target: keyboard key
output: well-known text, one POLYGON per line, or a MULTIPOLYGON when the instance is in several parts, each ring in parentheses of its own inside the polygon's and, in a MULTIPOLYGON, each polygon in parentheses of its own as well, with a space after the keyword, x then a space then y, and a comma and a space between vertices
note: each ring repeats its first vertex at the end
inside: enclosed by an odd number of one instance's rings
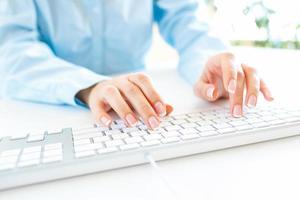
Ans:
POLYGON ((126 127, 128 128, 123 128, 122 131, 126 133, 135 132, 133 131, 138 131, 140 130, 136 127, 126 127))
POLYGON ((102 136, 98 137, 93 137, 94 144, 95 143, 99 143, 107 141, 111 140, 110 139, 110 137, 108 136, 102 136))
POLYGON ((132 136, 142 136, 148 134, 147 132, 143 130, 138 130, 140 131, 135 131, 128 133, 132 136))
POLYGON ((219 129, 218 132, 222 134, 231 133, 235 132, 236 130, 237 129, 231 127, 229 128, 219 129))
POLYGON ((145 125, 141 125, 137 127, 141 130, 148 130, 148 127, 145 125))
POLYGON ((160 141, 158 140, 152 140, 148 141, 142 142, 140 144, 145 147, 149 146, 153 146, 161 144, 160 143, 160 141))
POLYGON ((111 136, 114 140, 117 139, 123 139, 129 137, 127 133, 120 133, 116 134, 112 134, 111 136))
POLYGON ((108 130, 106 131, 105 132, 106 136, 107 135, 119 134, 123 133, 119 130, 108 130))
POLYGON ((205 125, 207 126, 202 126, 197 128, 197 130, 199 130, 201 132, 211 131, 215 131, 215 128, 214 127, 210 125, 205 125))
POLYGON ((133 143, 131 144, 121 145, 120 148, 122 150, 128 150, 135 149, 140 147, 137 143, 133 143))
POLYGON ((254 128, 250 125, 248 123, 247 125, 239 126, 234 127, 239 131, 250 130, 254 128))
POLYGON ((27 140, 27 142, 33 142, 40 141, 44 140, 44 134, 29 134, 29 136, 27 140))
POLYGON ((169 143, 179 142, 180 140, 180 138, 175 136, 176 137, 170 137, 161 139, 162 143, 166 144, 169 143))
POLYGON ((7 164, 16 163, 18 158, 18 156, 7 156, 5 157, 0 157, 0 165, 7 164))
POLYGON ((159 126, 162 127, 164 127, 172 125, 170 122, 168 122, 162 121, 159 126))
POLYGON ((55 143, 51 144, 48 144, 44 146, 44 149, 45 151, 55 149, 62 149, 62 143, 55 143))
POLYGON ((121 129, 126 127, 126 125, 124 124, 119 124, 121 123, 117 124, 111 124, 110 128, 111 127, 113 129, 121 129))
POLYGON ((209 136, 213 136, 218 135, 218 132, 216 131, 203 131, 205 132, 200 132, 199 135, 205 137, 209 136))
POLYGON ((114 140, 110 141, 106 141, 105 143, 107 147, 109 147, 122 145, 125 143, 121 140, 114 140))
POLYGON ((75 145, 73 146, 83 145, 90 144, 91 143, 90 139, 76 139, 77 140, 74 140, 73 144, 75 145))
POLYGON ((198 127, 198 124, 194 123, 184 123, 180 125, 182 126, 182 127, 186 129, 187 128, 193 128, 198 127))
POLYGON ((237 120, 235 121, 231 121, 227 123, 230 124, 230 125, 236 127, 237 126, 241 126, 250 125, 245 121, 241 120, 237 120))
POLYGON ((163 137, 159 134, 146 134, 148 135, 144 135, 143 138, 147 141, 160 139, 163 137))
POLYGON ((10 140, 16 140, 23 139, 27 138, 28 134, 17 134, 19 135, 14 135, 10 137, 10 140))
POLYGON ((54 149, 50 150, 44 151, 44 157, 48 157, 62 155, 63 153, 61 149, 54 149))
POLYGON ((57 155, 59 156, 45 157, 43 159, 43 163, 50 163, 59 162, 63 160, 63 159, 62 155, 57 155))
POLYGON ((166 138, 171 137, 178 136, 181 134, 179 132, 175 131, 171 131, 169 132, 165 132, 161 134, 166 138))
POLYGON ((188 116, 184 114, 182 115, 177 115, 172 117, 177 120, 182 119, 186 119, 187 117, 188 116))
POLYGON ((37 159, 31 159, 33 160, 28 160, 19 162, 18 165, 20 167, 25 167, 37 165, 39 164, 39 160, 37 159))
POLYGON ((98 132, 91 132, 87 133, 83 133, 78 135, 74 134, 76 135, 73 134, 73 138, 77 140, 82 139, 88 139, 93 137, 102 136, 102 133, 98 132))
POLYGON ((62 133, 62 129, 54 129, 50 130, 47 130, 47 134, 50 135, 57 134, 61 134, 62 133))
POLYGON ((3 151, 0 155, 0 157, 11 156, 18 156, 20 154, 21 150, 22 149, 11 149, 13 150, 9 150, 3 151))
POLYGON ((168 131, 173 131, 183 129, 178 125, 171 125, 173 126, 168 126, 164 128, 168 131))
POLYGON ((193 128, 185 128, 187 129, 180 130, 180 133, 184 135, 196 133, 200 132, 199 131, 193 128))
POLYGON ((84 151, 76 152, 75 155, 76 158, 81 158, 93 156, 95 155, 95 151, 94 150, 90 150, 88 151, 84 151))
POLYGON ((150 134, 159 134, 163 132, 164 132, 166 131, 162 128, 158 128, 154 130, 148 130, 146 131, 150 134))
POLYGON ((7 164, 0 164, 0 171, 9 170, 14 169, 16 165, 14 164, 16 163, 11 163, 7 164))
POLYGON ((125 141, 127 144, 135 143, 139 143, 145 141, 140 137, 136 136, 134 137, 126 138, 125 141))
POLYGON ((258 123, 255 123, 251 125, 254 126, 256 128, 260 128, 269 126, 270 125, 266 122, 262 122, 258 123))
POLYGON ((187 121, 183 119, 180 119, 172 121, 172 124, 177 125, 183 124, 187 122, 187 121))
POLYGON ((193 134, 189 134, 180 136, 182 140, 189 140, 199 138, 199 135, 194 133, 193 134))
POLYGON ((249 119, 246 121, 250 124, 254 124, 256 123, 265 122, 261 119, 257 118, 251 118, 253 119, 249 119))
POLYGON ((27 147, 23 149, 23 154, 25 154, 35 152, 41 152, 41 146, 34 146, 30 147, 27 147))
POLYGON ((117 147, 110 147, 108 148, 99 149, 96 151, 100 154, 105 154, 109 153, 116 152, 118 151, 117 147))
POLYGON ((212 126, 219 130, 222 129, 229 128, 233 127, 227 123, 219 123, 212 126))
POLYGON ((23 161, 35 159, 39 159, 40 157, 40 152, 31 152, 33 153, 23 154, 21 156, 20 161, 23 161))

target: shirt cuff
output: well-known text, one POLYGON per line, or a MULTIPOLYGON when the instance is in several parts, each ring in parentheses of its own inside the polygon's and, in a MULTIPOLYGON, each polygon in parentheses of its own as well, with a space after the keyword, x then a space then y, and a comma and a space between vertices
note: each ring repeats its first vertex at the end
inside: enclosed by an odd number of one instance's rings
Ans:
POLYGON ((85 89, 101 81, 110 79, 110 77, 105 76, 97 74, 91 71, 84 68, 79 68, 81 69, 76 70, 76 72, 72 72, 66 75, 70 78, 65 82, 64 80, 62 84, 57 85, 57 96, 61 98, 60 101, 65 102, 70 105, 77 106, 81 106, 88 107, 83 102, 76 98, 76 94, 81 90, 85 89))

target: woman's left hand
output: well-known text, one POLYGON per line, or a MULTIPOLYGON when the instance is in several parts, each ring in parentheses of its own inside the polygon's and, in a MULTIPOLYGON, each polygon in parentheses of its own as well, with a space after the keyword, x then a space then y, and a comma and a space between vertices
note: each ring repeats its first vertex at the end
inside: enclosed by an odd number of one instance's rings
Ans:
POLYGON ((246 90, 245 103, 248 107, 255 107, 257 103, 259 92, 261 92, 266 100, 270 101, 274 100, 272 96, 269 89, 265 83, 258 75, 256 69, 245 64, 241 63, 237 63, 235 57, 232 53, 220 53, 208 59, 203 72, 199 79, 194 86, 194 91, 196 95, 206 100, 213 102, 221 98, 229 98, 230 102, 230 111, 234 117, 241 117, 243 114, 244 91, 246 90))

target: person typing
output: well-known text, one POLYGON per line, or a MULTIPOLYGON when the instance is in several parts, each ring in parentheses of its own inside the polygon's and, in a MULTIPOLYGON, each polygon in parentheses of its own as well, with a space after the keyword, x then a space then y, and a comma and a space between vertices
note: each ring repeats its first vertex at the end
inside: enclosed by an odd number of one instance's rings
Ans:
POLYGON ((154 129, 159 126, 160 118, 172 112, 172 107, 164 101, 153 86, 149 77, 137 71, 144 69, 144 58, 151 44, 152 34, 152 27, 156 23, 164 39, 177 50, 180 56, 178 71, 183 78, 193 85, 195 95, 208 101, 214 102, 221 98, 229 98, 230 111, 234 117, 242 117, 244 104, 251 107, 256 105, 260 91, 268 101, 274 100, 265 82, 259 77, 255 69, 245 63, 238 63, 234 54, 230 53, 227 46, 221 39, 211 36, 207 25, 199 21, 195 15, 200 2, 196 0, 155 0, 133 1, 128 0, 106 1, 65 1, 53 0, 49 1, 39 0, 1 0, 0 5, 0 89, 2 98, 10 98, 54 104, 65 104, 77 106, 87 105, 97 120, 108 126, 112 123, 112 119, 108 112, 112 109, 130 126, 134 126, 140 116, 149 128, 154 129), (110 74, 122 73, 123 75, 110 78, 110 74), (242 94, 246 91, 245 100, 242 94))

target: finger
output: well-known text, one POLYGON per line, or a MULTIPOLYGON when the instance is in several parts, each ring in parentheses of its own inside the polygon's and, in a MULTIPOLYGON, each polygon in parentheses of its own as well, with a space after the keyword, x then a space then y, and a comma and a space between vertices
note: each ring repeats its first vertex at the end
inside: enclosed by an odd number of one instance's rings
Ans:
POLYGON ((129 106, 123 98, 121 94, 117 88, 115 86, 111 85, 107 85, 101 90, 102 92, 102 96, 106 101, 118 115, 120 118, 124 120, 127 124, 131 126, 135 126, 137 122, 137 120, 133 112, 130 108, 129 106))
POLYGON ((166 110, 166 106, 163 102, 160 96, 153 86, 149 77, 143 74, 136 74, 128 77, 129 82, 130 81, 140 88, 144 95, 150 103, 158 115, 161 117, 165 116, 167 114, 166 110))
POLYGON ((107 113, 106 109, 106 105, 102 100, 98 99, 95 99, 89 106, 91 111, 97 123, 98 122, 100 121, 103 125, 108 127, 112 123, 112 119, 108 113, 107 113))
POLYGON ((167 104, 166 103, 166 108, 167 116, 172 113, 174 109, 171 105, 167 104))
POLYGON ((201 77, 195 85, 194 88, 194 92, 196 96, 201 97, 201 98, 211 102, 215 101, 219 98, 221 93, 220 94, 219 89, 218 83, 217 81, 213 83, 209 83, 204 81, 201 77))
POLYGON ((159 125, 159 120, 156 113, 140 89, 134 84, 128 81, 123 81, 125 82, 120 83, 119 88, 123 94, 129 101, 130 103, 142 118, 145 123, 149 128, 154 129, 158 127, 159 125))
POLYGON ((260 82, 260 90, 264 96, 265 99, 269 101, 273 101, 274 99, 268 87, 265 82, 261 79, 260 82))
POLYGON ((223 84, 227 92, 233 94, 235 93, 237 85, 237 70, 240 66, 237 61, 234 60, 234 56, 231 54, 225 54, 221 60, 222 71, 223 79, 223 84))
POLYGON ((259 95, 260 84, 260 80, 255 69, 246 65, 243 64, 242 66, 245 76, 245 80, 247 89, 246 100, 246 105, 249 107, 255 107, 257 103, 258 93, 259 95))
POLYGON ((230 100, 231 108, 231 112, 234 117, 240 117, 242 116, 243 104, 243 97, 245 81, 245 76, 242 69, 240 68, 237 73, 237 84, 236 89, 234 94, 230 94, 230 100))

